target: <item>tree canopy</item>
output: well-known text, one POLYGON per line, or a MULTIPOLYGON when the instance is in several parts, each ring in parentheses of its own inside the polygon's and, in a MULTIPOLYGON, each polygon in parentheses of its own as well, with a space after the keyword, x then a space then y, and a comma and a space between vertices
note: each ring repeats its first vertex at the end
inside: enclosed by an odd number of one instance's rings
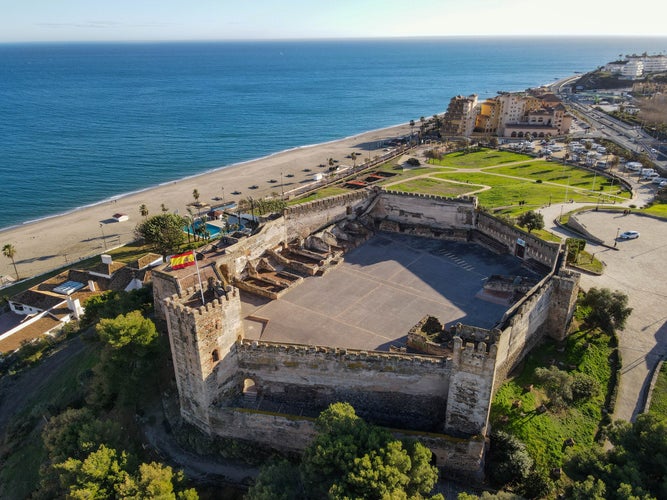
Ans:
POLYGON ((517 223, 521 226, 526 228, 530 234, 535 229, 544 229, 544 220, 543 215, 532 210, 526 212, 521 214, 517 219, 517 223))
POLYGON ((617 421, 609 428, 608 437, 614 447, 607 451, 595 449, 585 449, 571 456, 565 465, 568 475, 576 481, 572 489, 570 498, 603 498, 611 500, 626 500, 630 499, 645 500, 661 498, 667 498, 667 421, 652 414, 640 414, 634 423, 623 421, 617 421))
MULTIPOLYGON (((306 450, 299 466, 293 466, 285 462, 273 464, 263 469, 256 483, 249 491, 247 498, 251 500, 274 498, 331 498, 335 499, 352 498, 379 499, 388 498, 407 498, 418 499, 427 498, 437 480, 437 469, 430 464, 431 454, 430 450, 418 442, 397 440, 385 429, 367 423, 356 414, 352 406, 347 403, 335 403, 321 413, 316 422, 317 436, 306 450)), ((434 499, 443 497, 437 494, 434 499)))
POLYGON ((163 212, 162 214, 153 216, 148 218, 135 227, 135 233, 137 237, 142 239, 148 244, 154 247, 155 251, 164 256, 179 249, 186 239, 186 234, 183 229, 187 226, 187 222, 184 217, 174 214, 163 212))
POLYGON ((194 489, 183 489, 176 491, 183 479, 182 473, 174 473, 171 467, 153 462, 140 464, 136 470, 128 465, 131 461, 126 453, 118 451, 101 444, 98 449, 82 459, 70 458, 54 466, 60 472, 60 480, 69 498, 78 499, 141 499, 148 498, 196 500, 198 496, 194 489))
POLYGON ((101 339, 115 349, 119 349, 131 344, 143 347, 149 346, 153 342, 157 336, 155 325, 151 320, 144 318, 140 311, 131 311, 124 315, 122 314, 113 319, 101 319, 95 328, 101 339))
POLYGON ((633 309, 627 306, 628 302, 628 296, 618 290, 612 291, 606 288, 599 289, 595 287, 588 290, 588 291, 580 302, 587 309, 585 315, 585 319, 589 326, 594 327, 598 327, 607 332, 612 333, 618 329, 622 330, 625 326, 626 321, 633 309))

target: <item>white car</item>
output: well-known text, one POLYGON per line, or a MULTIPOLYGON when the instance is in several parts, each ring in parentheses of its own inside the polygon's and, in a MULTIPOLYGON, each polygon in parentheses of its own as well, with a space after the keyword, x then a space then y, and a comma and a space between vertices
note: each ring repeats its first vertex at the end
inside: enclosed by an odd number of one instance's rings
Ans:
POLYGON ((632 231, 626 231, 620 234, 620 238, 623 239, 635 239, 639 238, 640 234, 639 232, 630 230, 632 231))

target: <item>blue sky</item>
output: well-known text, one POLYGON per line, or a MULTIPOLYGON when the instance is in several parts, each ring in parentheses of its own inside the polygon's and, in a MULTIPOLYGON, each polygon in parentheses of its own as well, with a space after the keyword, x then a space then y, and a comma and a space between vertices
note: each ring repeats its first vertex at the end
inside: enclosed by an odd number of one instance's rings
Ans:
POLYGON ((0 0, 0 42, 55 41, 225 40, 234 39, 285 39, 483 35, 598 35, 667 36, 667 26, 664 19, 664 0, 634 0, 630 2, 611 2, 607 0, 558 0, 547 3, 531 0, 212 0, 0 0))

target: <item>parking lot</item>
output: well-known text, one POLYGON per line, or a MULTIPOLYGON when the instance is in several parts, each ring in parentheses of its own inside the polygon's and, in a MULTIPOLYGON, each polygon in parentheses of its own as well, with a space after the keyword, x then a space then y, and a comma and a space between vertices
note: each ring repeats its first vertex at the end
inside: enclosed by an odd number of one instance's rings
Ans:
POLYGON ((388 350, 390 345, 403 345, 408 331, 426 314, 434 315, 447 325, 459 322, 491 329, 501 318, 509 306, 483 300, 477 296, 488 277, 494 274, 517 275, 536 277, 533 273, 521 267, 521 261, 509 255, 500 256, 474 244, 459 243, 393 234, 380 234, 347 254, 342 265, 324 276, 306 278, 303 283, 277 300, 269 301, 243 295, 246 337, 271 341, 374 350, 388 350))

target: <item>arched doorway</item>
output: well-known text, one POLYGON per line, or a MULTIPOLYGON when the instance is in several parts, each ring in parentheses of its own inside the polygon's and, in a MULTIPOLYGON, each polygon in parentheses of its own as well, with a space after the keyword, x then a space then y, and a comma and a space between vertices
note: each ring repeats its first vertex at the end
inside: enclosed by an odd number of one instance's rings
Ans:
POLYGON ((243 385, 243 396, 245 400, 251 401, 255 401, 257 397, 257 387, 254 381, 249 378, 245 378, 243 385))

